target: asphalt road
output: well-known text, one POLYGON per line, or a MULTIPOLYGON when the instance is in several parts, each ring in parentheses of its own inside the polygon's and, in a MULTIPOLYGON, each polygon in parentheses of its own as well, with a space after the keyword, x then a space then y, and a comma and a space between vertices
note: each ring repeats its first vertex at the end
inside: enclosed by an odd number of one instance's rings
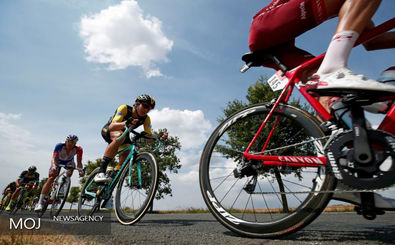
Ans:
POLYGON ((264 239, 255 239, 242 237, 230 231, 215 220, 211 214, 148 214, 140 222, 133 226, 123 226, 117 223, 112 223, 112 235, 106 236, 94 236, 95 241, 105 244, 137 244, 146 243, 150 244, 154 243, 167 244, 224 244, 228 245, 235 244, 306 244, 395 244, 395 212, 388 212, 383 216, 379 216, 375 221, 369 221, 353 213, 324 213, 311 224, 300 231, 280 240, 264 239))
MULTIPOLYGON (((228 245, 235 244, 239 245, 242 244, 302 244, 395 244, 395 212, 388 212, 382 216, 378 216, 376 220, 369 221, 354 213, 324 213, 311 224, 298 232, 281 239, 255 239, 242 237, 230 231, 215 220, 211 214, 148 214, 138 223, 132 226, 124 226, 119 224, 114 217, 106 222, 95 222, 94 226, 83 224, 86 229, 97 231, 98 227, 109 232, 101 231, 89 236, 79 236, 79 238, 101 244, 109 244, 113 245, 124 244, 224 244, 228 245)), ((41 219, 41 227, 45 227, 50 223, 58 223, 48 218, 41 219)), ((10 216, 2 214, 1 217, 1 223, 6 223, 10 216)), ((77 225, 71 222, 65 222, 66 230, 77 225)), ((23 214, 17 217, 26 217, 27 214, 23 214)))

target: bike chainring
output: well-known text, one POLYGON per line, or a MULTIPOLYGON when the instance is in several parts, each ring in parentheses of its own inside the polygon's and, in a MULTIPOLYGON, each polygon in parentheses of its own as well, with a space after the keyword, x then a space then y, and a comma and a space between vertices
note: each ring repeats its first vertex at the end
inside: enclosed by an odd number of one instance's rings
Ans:
POLYGON ((327 157, 329 161, 328 165, 337 179, 341 181, 346 185, 356 190, 373 190, 385 188, 395 184, 395 138, 391 135, 385 132, 376 130, 367 130, 368 133, 369 145, 372 152, 373 159, 370 163, 364 164, 358 162, 354 160, 354 133, 351 131, 341 134, 334 139, 327 149, 327 157))

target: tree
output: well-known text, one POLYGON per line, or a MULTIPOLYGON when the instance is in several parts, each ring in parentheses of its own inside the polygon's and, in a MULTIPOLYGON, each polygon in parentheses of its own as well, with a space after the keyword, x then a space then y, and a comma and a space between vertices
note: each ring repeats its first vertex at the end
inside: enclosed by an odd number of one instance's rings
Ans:
POLYGON ((69 196, 67 197, 66 201, 70 203, 70 210, 71 210, 73 203, 78 202, 79 197, 80 195, 80 191, 81 191, 80 187, 76 186, 72 186, 74 187, 71 187, 69 196))
MULTIPOLYGON (((240 165, 244 163, 242 156, 239 152, 244 152, 245 148, 254 136, 256 132, 255 130, 245 130, 254 128, 262 123, 265 118, 261 117, 250 117, 249 121, 245 120, 242 124, 234 126, 228 131, 228 138, 223 140, 227 144, 216 146, 216 151, 220 152, 227 158, 231 158, 240 165)), ((234 113, 250 105, 261 103, 266 103, 271 101, 279 96, 281 91, 273 92, 270 87, 266 82, 266 78, 260 76, 259 80, 248 88, 247 97, 248 103, 238 100, 229 101, 223 111, 224 116, 217 119, 220 123, 234 113)), ((301 129, 300 125, 292 124, 292 120, 283 120, 280 125, 282 126, 277 126, 275 132, 272 136, 267 149, 275 148, 281 141, 281 145, 291 145, 297 142, 301 142, 308 139, 306 134, 298 133, 301 129)), ((302 179, 301 170, 303 169, 295 167, 290 168, 268 166, 262 166, 258 173, 261 178, 271 176, 276 179, 281 193, 285 192, 284 185, 280 174, 286 175, 293 173, 297 178, 302 179)), ((267 127, 264 128, 251 149, 252 152, 260 152, 264 143, 271 130, 274 126, 275 118, 272 120, 268 121, 267 127)), ((300 147, 288 148, 277 150, 276 154, 281 155, 297 155, 308 152, 314 152, 315 148, 311 145, 300 147)), ((301 103, 299 99, 291 101, 292 105, 303 109, 309 111, 308 106, 301 103)), ((286 194, 281 194, 284 212, 288 212, 288 204, 286 194)))

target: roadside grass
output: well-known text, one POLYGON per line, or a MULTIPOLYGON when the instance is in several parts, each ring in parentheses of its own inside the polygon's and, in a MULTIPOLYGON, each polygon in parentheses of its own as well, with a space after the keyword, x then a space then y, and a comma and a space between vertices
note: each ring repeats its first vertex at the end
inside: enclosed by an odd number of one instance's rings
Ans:
POLYGON ((57 244, 86 245, 92 245, 97 244, 96 242, 83 240, 71 235, 37 235, 17 234, 10 235, 0 235, 0 245, 53 245, 57 244))

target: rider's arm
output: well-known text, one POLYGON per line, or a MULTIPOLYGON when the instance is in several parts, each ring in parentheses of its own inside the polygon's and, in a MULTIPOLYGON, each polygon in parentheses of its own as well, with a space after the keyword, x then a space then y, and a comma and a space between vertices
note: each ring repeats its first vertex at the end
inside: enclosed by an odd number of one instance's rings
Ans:
MULTIPOLYGON (((395 32, 393 31, 391 32, 387 32, 372 39, 363 43, 365 49, 369 51, 381 49, 388 49, 395 48, 395 32)), ((373 22, 370 22, 366 28, 367 30, 371 29, 375 27, 373 22)))
POLYGON ((81 170, 82 166, 82 161, 83 151, 82 147, 78 146, 76 146, 77 152, 77 168, 80 168, 81 170))
POLYGON ((52 169, 53 167, 54 169, 57 165, 57 159, 58 153, 56 152, 54 152, 53 155, 51 162, 52 169))
POLYGON ((64 144, 60 143, 56 145, 54 149, 53 156, 51 162, 52 167, 55 168, 57 166, 58 162, 57 162, 59 154, 59 153, 61 150, 64 144))
POLYGON ((122 105, 118 107, 112 120, 109 126, 110 131, 118 131, 123 130, 126 124, 126 122, 124 119, 127 113, 127 107, 126 105, 122 105))
MULTIPOLYGON (((152 134, 152 129, 150 117, 147 116, 147 117, 144 122, 144 130, 147 134, 148 135, 160 140, 167 138, 167 133, 165 133, 160 135, 156 135, 152 134)), ((151 143, 155 141, 152 139, 147 139, 147 141, 151 143)))

